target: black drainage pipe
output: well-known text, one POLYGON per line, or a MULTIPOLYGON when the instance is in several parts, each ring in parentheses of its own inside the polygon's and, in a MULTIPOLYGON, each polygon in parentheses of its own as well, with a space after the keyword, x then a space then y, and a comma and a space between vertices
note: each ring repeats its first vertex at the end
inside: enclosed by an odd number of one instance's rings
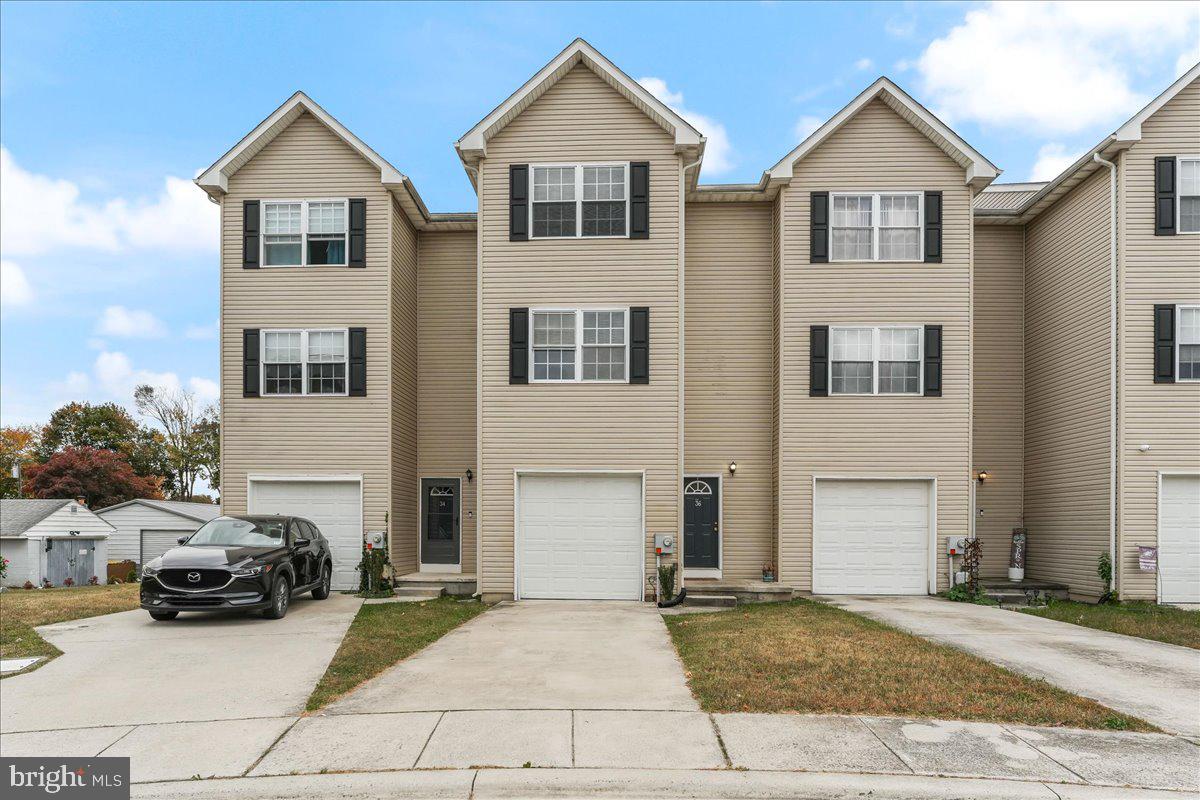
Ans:
POLYGON ((664 602, 660 600, 657 604, 657 607, 662 608, 670 608, 679 605, 686 597, 686 588, 681 588, 679 592, 672 600, 664 602))

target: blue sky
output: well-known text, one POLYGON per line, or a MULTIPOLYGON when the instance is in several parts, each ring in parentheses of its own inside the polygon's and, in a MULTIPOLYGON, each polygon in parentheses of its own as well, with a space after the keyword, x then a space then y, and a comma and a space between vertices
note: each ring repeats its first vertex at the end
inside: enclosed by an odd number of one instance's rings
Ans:
POLYGON ((38 422, 67 399, 131 401, 132 385, 143 380, 214 396, 217 373, 215 322, 218 311, 215 209, 189 181, 297 89, 302 89, 413 180, 434 211, 472 210, 475 198, 451 144, 575 37, 582 35, 624 70, 688 116, 710 139, 702 182, 752 181, 881 73, 892 77, 1004 170, 1003 182, 1051 176, 1130 115, 1200 57, 1200 4, 1113 3, 1064 5, 869 3, 823 4, 328 4, 41 4, 0 2, 0 261, 0 419, 6 424, 38 422))

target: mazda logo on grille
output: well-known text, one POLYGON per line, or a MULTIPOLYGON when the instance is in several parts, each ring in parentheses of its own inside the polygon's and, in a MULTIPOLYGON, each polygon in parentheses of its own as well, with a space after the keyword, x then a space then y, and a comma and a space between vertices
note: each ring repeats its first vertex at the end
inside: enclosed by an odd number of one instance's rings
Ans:
POLYGON ((200 573, 196 572, 188 572, 187 577, 188 581, 192 583, 196 583, 200 582, 201 578, 200 573))

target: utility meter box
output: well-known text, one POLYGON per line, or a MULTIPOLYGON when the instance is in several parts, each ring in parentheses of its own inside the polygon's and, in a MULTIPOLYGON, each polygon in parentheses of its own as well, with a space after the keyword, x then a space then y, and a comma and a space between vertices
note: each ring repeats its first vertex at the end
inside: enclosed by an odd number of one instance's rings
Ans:
POLYGON ((676 536, 673 534, 654 534, 654 541, 655 553, 659 555, 666 555, 675 553, 675 542, 676 536))
POLYGON ((385 534, 381 531, 368 531, 364 533, 364 542, 368 550, 383 549, 385 544, 385 534))
POLYGON ((950 536, 946 538, 946 554, 952 556, 961 556, 964 552, 967 541, 965 537, 950 536))

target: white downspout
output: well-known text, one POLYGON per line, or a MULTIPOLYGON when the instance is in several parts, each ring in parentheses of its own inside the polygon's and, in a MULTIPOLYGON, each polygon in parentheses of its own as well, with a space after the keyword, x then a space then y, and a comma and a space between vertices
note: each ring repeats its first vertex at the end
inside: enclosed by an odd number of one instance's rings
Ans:
POLYGON ((1094 161, 1107 167, 1110 173, 1110 318, 1109 323, 1110 345, 1110 416, 1109 447, 1110 489, 1109 516, 1109 546, 1112 575, 1112 591, 1117 591, 1118 556, 1117 551, 1117 520, 1116 516, 1118 479, 1117 474, 1117 426, 1118 422, 1117 399, 1117 362, 1118 358, 1117 343, 1118 296, 1117 255, 1117 176, 1115 163, 1102 158, 1098 151, 1092 154, 1094 161))
MULTIPOLYGON (((677 507, 679 516, 676 539, 678 558, 677 567, 679 589, 685 588, 685 572, 683 561, 685 556, 683 548, 684 534, 684 505, 683 486, 686 468, 684 451, 685 443, 685 387, 684 383, 685 371, 684 367, 685 321, 685 223, 687 171, 701 163, 703 159, 702 153, 698 159, 684 166, 680 173, 679 240, 679 296, 678 300, 679 338, 678 396, 679 408, 678 455, 679 482, 676 489, 680 492, 680 500, 677 507)), ((657 569, 655 579, 657 587, 657 569)))

